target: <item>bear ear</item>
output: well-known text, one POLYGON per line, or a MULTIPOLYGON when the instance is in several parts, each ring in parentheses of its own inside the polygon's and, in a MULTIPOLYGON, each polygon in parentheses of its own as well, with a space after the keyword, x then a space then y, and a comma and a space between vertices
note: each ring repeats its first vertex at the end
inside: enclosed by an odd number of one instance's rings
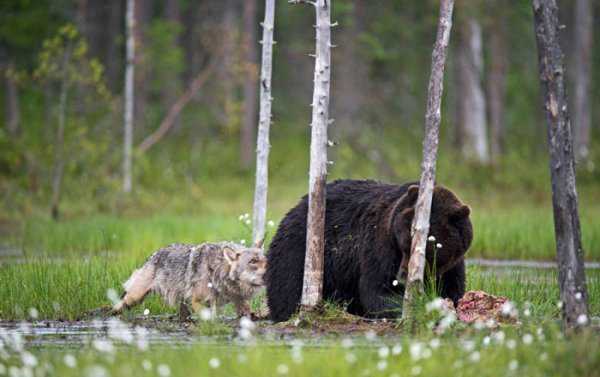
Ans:
POLYGON ((408 226, 409 228, 412 224, 412 222, 414 217, 415 211, 413 207, 409 207, 411 208, 404 209, 400 214, 401 224, 404 226, 408 226))
POLYGON ((419 186, 417 185, 412 185, 408 187, 406 195, 409 203, 413 204, 415 203, 418 197, 419 190, 419 186))
POLYGON ((254 247, 260 249, 264 248, 263 247, 264 242, 264 238, 263 238, 259 240, 258 240, 254 243, 254 247))
POLYGON ((462 205, 451 213, 450 218, 454 220, 460 220, 469 217, 471 210, 470 212, 470 207, 466 205, 462 205))

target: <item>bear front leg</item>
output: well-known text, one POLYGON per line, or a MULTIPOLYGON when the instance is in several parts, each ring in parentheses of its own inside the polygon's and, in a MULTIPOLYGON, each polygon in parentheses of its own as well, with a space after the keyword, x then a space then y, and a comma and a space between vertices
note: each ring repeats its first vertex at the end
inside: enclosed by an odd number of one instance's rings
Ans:
POLYGON ((367 278, 361 277, 359 284, 360 301, 364 311, 365 316, 373 318, 393 318, 399 316, 401 313, 401 296, 395 295, 388 291, 377 282, 367 278))
POLYGON ((456 306, 460 298, 462 298, 465 292, 466 277, 465 264, 464 259, 461 259, 454 267, 442 274, 441 278, 437 278, 437 285, 440 289, 441 297, 451 299, 456 306))

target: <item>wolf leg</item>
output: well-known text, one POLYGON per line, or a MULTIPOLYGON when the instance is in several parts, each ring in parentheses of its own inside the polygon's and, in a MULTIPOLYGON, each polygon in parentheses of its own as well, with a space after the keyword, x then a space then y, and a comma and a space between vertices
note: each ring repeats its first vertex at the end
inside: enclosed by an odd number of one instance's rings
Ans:
POLYGON ((125 291, 120 301, 114 305, 112 310, 113 314, 117 314, 128 308, 132 307, 142 302, 152 288, 154 280, 154 268, 144 266, 140 270, 136 270, 124 285, 125 291))

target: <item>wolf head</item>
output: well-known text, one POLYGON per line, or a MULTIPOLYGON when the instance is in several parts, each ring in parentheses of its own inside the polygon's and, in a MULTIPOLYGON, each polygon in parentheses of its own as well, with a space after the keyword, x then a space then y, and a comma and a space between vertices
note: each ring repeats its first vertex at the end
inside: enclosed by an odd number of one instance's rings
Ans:
POLYGON ((227 246, 224 250, 224 257, 230 268, 229 277, 238 283, 243 290, 258 289, 264 285, 263 277, 266 270, 266 258, 262 250, 257 247, 234 249, 227 246))

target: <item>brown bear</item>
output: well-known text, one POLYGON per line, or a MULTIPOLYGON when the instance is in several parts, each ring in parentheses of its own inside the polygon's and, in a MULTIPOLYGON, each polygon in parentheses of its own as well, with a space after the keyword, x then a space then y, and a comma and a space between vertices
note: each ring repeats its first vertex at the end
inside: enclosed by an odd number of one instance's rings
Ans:
MULTIPOLYGON (((401 296, 404 292, 403 282, 410 253, 411 239, 410 230, 414 212, 414 207, 418 194, 418 184, 412 183, 401 185, 388 184, 369 180, 338 180, 326 185, 325 253, 323 299, 348 303, 348 311, 357 315, 372 317, 393 317, 401 313, 401 296)), ((472 240, 472 226, 469 218, 470 210, 450 190, 436 185, 432 199, 430 235, 426 251, 427 269, 433 273, 442 297, 451 299, 456 303, 465 293, 465 271, 464 256, 472 240)), ((290 210, 281 222, 268 250, 266 275, 267 299, 272 321, 282 321, 289 319, 297 310, 300 303, 303 281, 306 240, 306 228, 308 199, 305 195, 298 204, 290 210)))

